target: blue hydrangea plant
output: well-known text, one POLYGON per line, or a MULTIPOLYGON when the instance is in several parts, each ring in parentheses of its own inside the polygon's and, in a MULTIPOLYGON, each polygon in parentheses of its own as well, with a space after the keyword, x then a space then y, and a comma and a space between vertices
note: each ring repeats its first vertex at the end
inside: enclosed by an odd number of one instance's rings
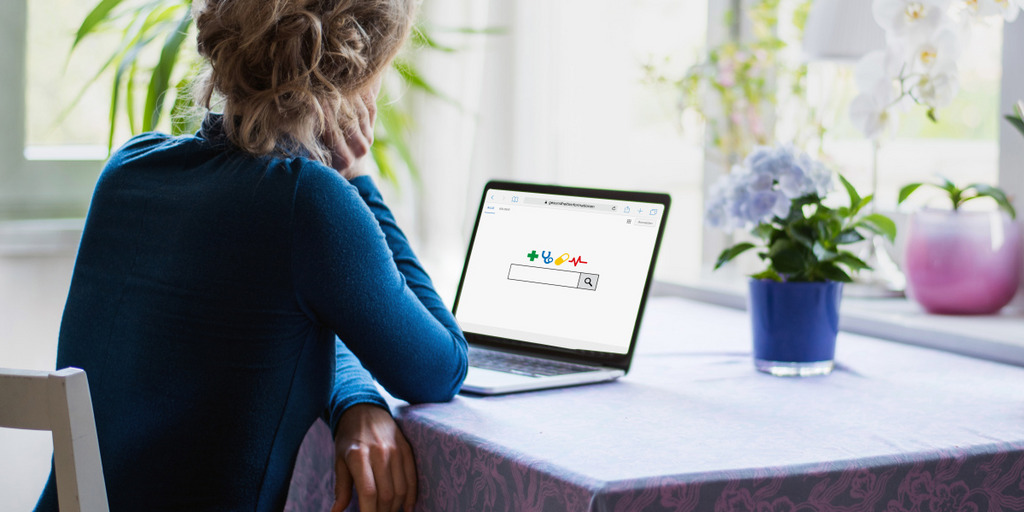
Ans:
POLYGON ((848 181, 805 153, 790 145, 778 145, 774 147, 756 147, 741 164, 734 167, 731 173, 720 178, 710 190, 706 205, 706 221, 710 226, 729 231, 748 229, 757 241, 738 243, 722 251, 715 265, 715 270, 748 250, 755 249, 767 268, 751 277, 781 281, 830 281, 851 282, 851 272, 870 268, 867 264, 843 246, 859 242, 873 232, 892 240, 895 236, 895 224, 882 214, 865 212, 865 208, 872 200, 873 196, 861 197, 848 181), (834 176, 838 176, 849 197, 849 206, 834 208, 822 204, 834 184, 834 176))

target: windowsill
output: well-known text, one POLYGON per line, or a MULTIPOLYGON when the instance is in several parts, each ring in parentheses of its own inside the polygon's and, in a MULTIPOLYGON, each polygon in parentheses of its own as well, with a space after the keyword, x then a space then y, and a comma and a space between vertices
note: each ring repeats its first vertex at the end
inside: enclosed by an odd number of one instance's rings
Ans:
MULTIPOLYGON (((970 316, 938 315, 926 313, 920 306, 905 298, 872 299, 844 297, 841 307, 840 329, 847 332, 866 335, 898 342, 937 349, 968 356, 1024 367, 1024 309, 1019 298, 998 315, 970 316)), ((738 309, 746 309, 746 292, 743 282, 735 283, 705 281, 688 284, 656 282, 652 290, 652 295, 672 295, 738 309)))
POLYGON ((24 149, 24 158, 29 161, 72 161, 103 162, 110 156, 106 146, 96 145, 61 145, 59 146, 26 146, 24 149))

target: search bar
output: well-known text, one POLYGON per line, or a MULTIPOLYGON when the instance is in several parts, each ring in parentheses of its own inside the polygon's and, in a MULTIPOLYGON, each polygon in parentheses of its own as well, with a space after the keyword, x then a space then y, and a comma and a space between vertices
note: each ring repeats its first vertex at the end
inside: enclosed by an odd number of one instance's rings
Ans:
POLYGON ((600 276, 596 274, 517 264, 511 264, 508 275, 509 280, 564 287, 595 291, 600 276))

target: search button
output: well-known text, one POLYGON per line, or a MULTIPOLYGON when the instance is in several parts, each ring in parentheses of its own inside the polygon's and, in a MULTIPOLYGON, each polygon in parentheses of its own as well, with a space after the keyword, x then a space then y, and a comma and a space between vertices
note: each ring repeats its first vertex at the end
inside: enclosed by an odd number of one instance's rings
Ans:
POLYGON ((599 274, 580 273, 579 280, 577 287, 581 289, 595 290, 598 283, 599 274))

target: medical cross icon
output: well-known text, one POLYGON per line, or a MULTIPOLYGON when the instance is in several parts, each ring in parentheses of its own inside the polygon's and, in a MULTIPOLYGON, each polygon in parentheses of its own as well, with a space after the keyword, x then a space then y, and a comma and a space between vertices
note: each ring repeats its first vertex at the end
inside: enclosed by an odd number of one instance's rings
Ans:
POLYGON ((530 260, 532 263, 538 256, 538 255, 535 250, 532 250, 527 256, 530 260))

